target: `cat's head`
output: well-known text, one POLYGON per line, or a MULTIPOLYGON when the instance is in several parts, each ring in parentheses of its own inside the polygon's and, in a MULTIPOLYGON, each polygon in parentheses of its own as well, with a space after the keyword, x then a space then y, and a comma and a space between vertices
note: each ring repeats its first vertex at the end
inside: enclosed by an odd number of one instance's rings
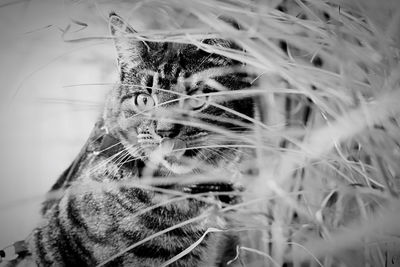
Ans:
MULTIPOLYGON (((231 94, 222 95, 225 93, 250 87, 251 79, 240 62, 220 55, 209 53, 191 44, 141 41, 137 38, 135 30, 116 14, 110 14, 110 28, 115 44, 120 75, 120 83, 110 96, 104 114, 107 127, 113 135, 119 139, 125 148, 132 156, 155 162, 168 172, 177 174, 188 173, 208 165, 217 165, 221 160, 228 161, 236 158, 237 150, 234 146, 240 142, 239 134, 249 129, 246 125, 251 123, 244 117, 254 117, 254 106, 252 98, 231 94)), ((225 48, 236 48, 231 42, 220 39, 207 39, 202 42, 225 48)))

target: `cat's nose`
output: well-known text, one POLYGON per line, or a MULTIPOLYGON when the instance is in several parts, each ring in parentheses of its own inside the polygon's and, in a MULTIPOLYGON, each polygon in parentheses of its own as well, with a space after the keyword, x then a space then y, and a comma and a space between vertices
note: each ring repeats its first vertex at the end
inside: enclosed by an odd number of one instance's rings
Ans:
POLYGON ((179 133, 178 131, 170 130, 157 130, 157 134, 161 137, 164 138, 172 138, 176 137, 179 133))

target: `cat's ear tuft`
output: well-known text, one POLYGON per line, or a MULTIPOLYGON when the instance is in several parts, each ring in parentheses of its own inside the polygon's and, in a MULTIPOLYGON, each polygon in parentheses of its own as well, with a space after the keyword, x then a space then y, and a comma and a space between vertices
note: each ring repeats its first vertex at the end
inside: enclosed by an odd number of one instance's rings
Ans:
POLYGON ((143 61, 143 57, 146 52, 146 48, 144 42, 137 40, 132 34, 137 32, 124 20, 119 16, 113 12, 109 16, 109 21, 110 33, 114 38, 114 42, 118 57, 117 58, 118 64, 120 69, 121 81, 124 82, 124 80, 130 80, 130 76, 135 75, 139 66, 143 61))
POLYGON ((109 16, 109 19, 110 31, 113 36, 123 36, 127 34, 137 33, 136 32, 127 22, 126 22, 119 16, 114 12, 111 12, 109 16))

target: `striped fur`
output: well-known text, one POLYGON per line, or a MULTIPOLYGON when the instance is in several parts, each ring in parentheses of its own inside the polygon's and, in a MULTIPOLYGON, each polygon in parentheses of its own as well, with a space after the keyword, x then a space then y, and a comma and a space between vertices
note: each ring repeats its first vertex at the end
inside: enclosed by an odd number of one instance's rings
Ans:
MULTIPOLYGON (((104 113, 79 156, 62 175, 52 188, 49 199, 43 205, 43 224, 35 229, 28 240, 32 255, 38 266, 95 266, 104 262, 133 245, 168 228, 196 217, 207 214, 212 215, 169 231, 126 251, 105 265, 110 266, 159 266, 193 244, 211 227, 226 228, 230 222, 214 213, 214 205, 190 198, 167 204, 141 212, 168 199, 167 195, 153 190, 133 187, 128 184, 149 175, 158 179, 166 176, 181 177, 188 174, 203 173, 211 168, 223 168, 238 158, 238 150, 228 146, 214 147, 218 145, 233 145, 239 142, 232 137, 223 135, 225 131, 243 132, 248 130, 245 119, 236 114, 209 104, 212 98, 193 99, 197 95, 227 90, 239 90, 250 86, 249 78, 239 62, 203 51, 192 45, 140 42, 126 37, 136 32, 118 16, 113 13, 110 17, 111 32, 114 36, 121 76, 120 84, 109 95, 104 113), (158 162, 151 158, 157 158, 152 151, 164 146, 182 147, 184 152, 165 156, 158 162), (213 133, 212 129, 199 127, 199 121, 218 131, 213 133), (152 110, 137 110, 144 106, 152 110), (199 146, 213 146, 213 148, 199 148, 199 146)), ((169 266, 225 266, 228 259, 233 258, 236 241, 234 236, 213 233, 206 236, 204 240, 187 255, 169 266)), ((251 98, 218 101, 222 105, 251 118, 254 114, 253 102, 251 98)), ((229 42, 221 40, 204 40, 216 45, 234 47, 229 42)), ((171 189, 180 190, 177 185, 171 189)))
MULTIPOLYGON (((99 169, 97 173, 93 174, 97 181, 92 180, 88 177, 83 177, 82 181, 72 183, 59 202, 48 209, 45 215, 47 221, 33 233, 31 244, 36 259, 40 259, 40 266, 94 266, 106 260, 123 249, 147 237, 198 215, 205 211, 209 207, 194 200, 185 200, 138 215, 137 212, 158 203, 154 192, 123 186, 110 182, 105 184, 98 178, 109 179, 108 174, 104 174, 104 170, 99 169)), ((211 226, 226 227, 222 223, 218 224, 211 218, 173 230, 129 251, 121 257, 110 263, 109 266, 158 266, 191 245, 195 241, 211 226)), ((211 241, 217 237, 212 235, 208 241, 203 243, 188 256, 177 262, 174 266, 196 266, 201 262, 208 262, 203 266, 212 266, 208 261, 210 256, 208 251, 217 245, 217 241, 211 241)), ((115 168, 114 163, 108 163, 103 167, 108 170, 115 168)))

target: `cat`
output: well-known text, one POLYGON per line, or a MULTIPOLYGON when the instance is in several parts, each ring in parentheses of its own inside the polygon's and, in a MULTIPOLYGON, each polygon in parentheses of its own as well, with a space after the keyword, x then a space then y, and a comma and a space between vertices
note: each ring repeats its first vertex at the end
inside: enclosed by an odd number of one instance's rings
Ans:
MULTIPOLYGON (((34 230, 26 241, 30 254, 29 259, 38 266, 95 266, 101 264, 108 266, 160 266, 192 245, 210 228, 227 229, 230 223, 228 219, 218 214, 218 203, 232 204, 240 200, 229 193, 206 200, 187 197, 171 201, 170 191, 191 194, 213 192, 231 192, 238 189, 232 182, 209 182, 188 184, 167 182, 169 178, 183 178, 198 174, 208 174, 215 170, 225 173, 228 179, 233 167, 240 161, 244 153, 237 146, 241 142, 237 135, 249 133, 252 125, 245 119, 255 117, 255 100, 249 96, 242 98, 213 97, 213 93, 251 88, 251 75, 246 72, 241 62, 220 55, 207 52, 191 44, 139 41, 131 37, 137 32, 115 12, 109 15, 110 30, 116 48, 120 79, 119 83, 108 95, 103 113, 78 157, 54 184, 42 208, 43 223, 34 230), (129 248, 135 243, 168 228, 204 214, 210 215, 161 234, 142 244, 129 248), (161 184, 153 188, 132 186, 132 182, 138 181, 151 177, 161 184), (158 204, 156 208, 149 208, 158 204)), ((234 234, 209 233, 191 252, 173 262, 169 266, 225 266, 234 258, 238 239, 234 234)), ((240 49, 235 43, 222 39, 204 39, 202 43, 232 49, 240 49)))

